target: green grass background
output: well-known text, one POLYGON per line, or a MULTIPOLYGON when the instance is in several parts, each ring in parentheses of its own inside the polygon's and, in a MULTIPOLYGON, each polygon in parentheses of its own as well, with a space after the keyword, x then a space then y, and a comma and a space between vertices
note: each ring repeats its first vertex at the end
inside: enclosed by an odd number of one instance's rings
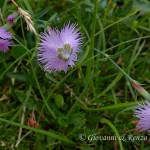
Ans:
MULTIPOLYGON (((149 140, 129 140, 128 136, 145 136, 150 137, 145 133, 134 133, 135 127, 131 122, 138 119, 133 117, 134 111, 138 101, 144 100, 135 90, 128 79, 108 60, 94 49, 100 50, 112 56, 112 59, 126 72, 134 79, 142 84, 147 91, 150 91, 150 74, 149 70, 150 66, 150 48, 149 44, 150 32, 150 2, 147 0, 57 0, 16 0, 15 2, 23 9, 28 11, 31 15, 38 33, 42 33, 47 26, 60 29, 65 23, 69 22, 74 23, 78 22, 82 32, 83 40, 82 51, 78 56, 78 61, 73 69, 69 68, 67 75, 63 72, 48 73, 43 71, 42 66, 39 66, 35 56, 39 40, 35 35, 27 30, 25 21, 20 16, 14 27, 10 30, 13 34, 13 41, 14 47, 5 54, 0 51, 0 149, 37 150, 50 150, 54 149, 63 150, 79 149, 83 150, 128 149, 135 149, 150 150, 149 140), (38 128, 27 127, 26 123, 34 108, 36 120, 39 124, 38 128), (117 140, 94 140, 90 142, 88 138, 90 135, 103 136, 116 136, 117 140), (19 133, 20 127, 22 127, 21 136, 24 136, 29 130, 33 131, 21 141, 17 148, 15 148, 19 133), (124 141, 119 139, 123 134, 127 139, 124 141), (24 118, 22 113, 24 109, 24 118), (20 123, 23 118, 23 124, 20 123), (79 137, 83 137, 82 141, 79 137)), ((0 6, 5 23, 8 15, 17 10, 16 6, 9 0, 0 0, 0 6)), ((0 27, 4 23, 0 21, 0 27)))

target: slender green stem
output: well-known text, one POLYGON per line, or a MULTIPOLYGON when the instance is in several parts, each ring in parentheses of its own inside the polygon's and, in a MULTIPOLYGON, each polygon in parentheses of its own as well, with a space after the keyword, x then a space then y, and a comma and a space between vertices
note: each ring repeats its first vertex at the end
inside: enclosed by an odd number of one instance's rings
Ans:
MULTIPOLYGON (((56 119, 56 115, 55 114, 48 104, 43 94, 38 81, 34 70, 33 67, 32 63, 31 62, 31 67, 33 74, 34 77, 39 91, 42 98, 44 102, 44 103, 46 106, 48 110, 54 119, 56 119)), ((39 116, 39 118, 40 118, 40 117, 39 116)))
MULTIPOLYGON (((96 20, 96 16, 97 12, 98 4, 99 1, 98 0, 94 0, 94 12, 93 17, 92 30, 91 35, 90 50, 88 55, 88 59, 89 58, 94 56, 94 48, 93 50, 94 46, 95 36, 96 20)), ((87 82, 90 76, 90 73, 93 69, 94 71, 94 58, 87 64, 86 76, 86 80, 87 82)))
POLYGON ((18 116, 26 105, 29 99, 31 94, 32 86, 30 85, 27 91, 26 96, 26 97, 21 105, 18 110, 15 114, 11 119, 11 121, 14 121, 18 116))
POLYGON ((81 16, 79 6, 79 1, 77 0, 75 0, 75 7, 77 16, 75 16, 77 19, 79 23, 79 26, 83 27, 81 29, 82 34, 84 31, 88 39, 90 39, 89 33, 88 32, 84 25, 83 25, 81 16))
POLYGON ((91 79, 92 78, 90 78, 83 91, 79 97, 75 102, 74 104, 68 112, 67 116, 71 115, 70 114, 76 106, 78 103, 80 99, 82 99, 83 96, 87 90, 89 83, 91 79))
MULTIPOLYGON (((13 35, 13 39, 26 49, 29 53, 33 53, 24 45, 14 36, 13 35)), ((35 49, 34 47, 33 49, 35 49)))
POLYGON ((150 38, 150 36, 146 36, 142 37, 136 38, 126 41, 122 42, 111 47, 105 50, 104 52, 110 51, 111 50, 124 44, 125 44, 135 41, 139 40, 144 39, 150 38))
MULTIPOLYGON (((139 46, 141 39, 139 39, 136 43, 136 44, 132 52, 132 55, 130 59, 129 66, 127 67, 131 67, 133 63, 136 59, 135 60, 136 54, 136 52, 139 46)), ((127 90, 129 86, 130 93, 131 91, 132 96, 136 102, 137 100, 137 98, 135 94, 133 93, 135 93, 132 89, 131 83, 128 81, 126 82, 125 91, 125 96, 126 98, 124 99, 127 99, 127 90)), ((131 75, 130 74, 130 71, 132 70, 128 69, 127 74, 131 75)), ((140 47, 139 51, 141 49, 140 47)))
POLYGON ((75 0, 75 7, 78 18, 79 25, 82 26, 82 21, 80 12, 79 7, 78 3, 79 4, 78 0, 75 0))
POLYGON ((2 24, 5 24, 3 16, 1 9, 0 7, 0 18, 2 22, 2 24))
POLYGON ((21 124, 11 121, 1 118, 0 119, 1 122, 5 122, 5 123, 20 127, 24 128, 25 129, 33 131, 39 133, 49 136, 55 139, 57 139, 63 142, 66 142, 72 144, 76 144, 74 142, 61 135, 53 133, 53 132, 43 130, 36 128, 31 127, 21 124))
POLYGON ((17 112, 15 111, 19 108, 18 107, 14 109, 12 109, 12 110, 8 112, 0 113, 0 117, 1 117, 10 116, 8 115, 15 113, 13 112, 17 112))
MULTIPOLYGON (((123 21, 137 13, 140 9, 137 10, 125 17, 107 26, 95 34, 95 37, 100 34, 105 30, 118 23, 123 21)), ((91 39, 89 39, 83 46, 83 47, 89 43, 90 41, 91 43, 91 39)))
POLYGON ((113 87, 111 90, 113 97, 115 105, 116 103, 117 105, 117 98, 115 94, 113 87))
MULTIPOLYGON (((38 44, 40 40, 41 39, 37 36, 35 36, 36 40, 36 45, 35 46, 36 48, 32 54, 32 56, 31 56, 26 64, 27 65, 29 65, 32 61, 34 58, 35 56, 36 58, 36 54, 38 51, 37 46, 38 48, 38 44)), ((38 32, 38 29, 37 30, 38 32)))
POLYGON ((137 98, 134 91, 136 91, 132 89, 134 88, 131 86, 131 82, 127 81, 127 84, 129 88, 131 94, 135 102, 136 100, 137 102, 137 98))
POLYGON ((120 149, 123 150, 123 147, 122 142, 120 138, 120 136, 116 128, 108 119, 102 118, 99 120, 107 124, 115 133, 117 137, 119 145, 120 145, 120 149))
POLYGON ((14 63, 15 64, 21 59, 27 55, 31 53, 31 51, 28 51, 19 57, 12 63, 2 72, 0 76, 0 81, 3 77, 12 66, 13 68, 14 63))
POLYGON ((107 54, 107 58, 120 70, 130 81, 134 80, 121 68, 111 59, 110 58, 107 54))
POLYGON ((98 44, 99 46, 96 48, 100 49, 98 47, 102 46, 100 47, 102 47, 102 51, 104 51, 106 48, 106 40, 105 36, 104 27, 101 21, 99 16, 98 15, 97 13, 97 18, 100 28, 102 31, 102 33, 98 35, 101 35, 99 37, 99 41, 100 41, 102 42, 98 42, 98 44), (101 44, 102 45, 100 45, 100 44, 101 44))
POLYGON ((104 27, 105 23, 109 10, 110 6, 112 0, 109 0, 108 3, 104 16, 103 21, 103 25, 104 27))
MULTIPOLYGON (((139 9, 137 10, 125 17, 111 24, 104 28, 104 30, 105 30, 118 23, 123 21, 137 13, 137 12, 141 10, 139 9)), ((104 32, 102 30, 98 32, 94 35, 96 36, 102 32, 104 32)))
POLYGON ((5 14, 6 6, 8 2, 8 0, 4 0, 4 3, 2 11, 3 15, 5 14))
MULTIPOLYGON (((32 86, 30 85, 26 93, 26 96, 22 103, 19 107, 17 111, 10 119, 10 121, 14 121, 19 115, 23 109, 26 105, 29 99, 31 94, 32 86)), ((5 127, 6 128, 8 125, 5 126, 5 127)))
POLYGON ((97 108, 85 107, 81 106, 80 105, 81 109, 89 111, 97 111, 95 112, 99 111, 103 111, 108 110, 118 109, 126 107, 137 106, 139 102, 141 104, 144 102, 142 101, 138 101, 136 102, 128 102, 124 103, 116 104, 109 106, 108 106, 97 108))
MULTIPOLYGON (((144 97, 148 100, 150 101, 150 95, 141 85, 141 84, 134 80, 121 68, 108 56, 110 55, 108 55, 103 52, 99 50, 95 49, 96 50, 100 53, 104 55, 107 59, 115 65, 126 77, 127 78, 129 79, 135 89, 144 97)), ((133 92, 132 90, 131 92, 133 92)))
POLYGON ((29 12, 31 12, 33 15, 34 13, 30 4, 28 1, 29 0, 23 0, 29 12))
POLYGON ((24 32, 22 20, 22 18, 20 18, 21 26, 22 34, 25 46, 27 47, 27 45, 24 32))
POLYGON ((114 64, 114 66, 118 68, 130 81, 134 80, 121 68, 108 56, 110 55, 108 55, 103 52, 99 50, 94 48, 95 50, 102 54, 113 64, 114 64))
POLYGON ((114 87, 119 80, 123 77, 123 74, 119 73, 119 74, 112 82, 109 86, 98 95, 96 96, 98 97, 95 97, 88 101, 92 102, 96 99, 100 98, 102 96, 107 92, 113 87, 114 87))

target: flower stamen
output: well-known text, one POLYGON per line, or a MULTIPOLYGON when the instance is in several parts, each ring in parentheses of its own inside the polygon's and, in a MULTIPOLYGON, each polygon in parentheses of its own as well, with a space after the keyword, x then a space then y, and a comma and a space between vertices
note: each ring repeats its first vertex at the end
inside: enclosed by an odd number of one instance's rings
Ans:
POLYGON ((66 62, 67 61, 70 59, 70 55, 71 55, 73 50, 70 45, 70 43, 69 45, 68 43, 64 45, 63 48, 58 48, 57 51, 59 52, 58 57, 60 59, 61 59, 66 62))

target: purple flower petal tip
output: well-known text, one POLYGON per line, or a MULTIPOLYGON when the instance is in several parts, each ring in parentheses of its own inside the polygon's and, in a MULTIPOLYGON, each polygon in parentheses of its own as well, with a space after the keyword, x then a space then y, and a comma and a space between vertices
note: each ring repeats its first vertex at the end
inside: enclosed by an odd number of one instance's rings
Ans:
POLYGON ((8 40, 12 39, 12 34, 10 32, 4 31, 6 30, 2 27, 0 27, 0 38, 5 39, 10 39, 8 40))
POLYGON ((138 103, 138 105, 141 107, 136 107, 135 113, 134 116, 138 118, 139 118, 139 122, 137 124, 137 128, 140 129, 140 132, 144 131, 148 131, 149 133, 150 129, 150 104, 146 99, 146 104, 142 103, 144 104, 142 105, 138 103))
POLYGON ((3 51, 5 53, 9 50, 9 46, 12 47, 12 42, 6 39, 7 40, 3 39, 0 39, 0 51, 3 51))
POLYGON ((81 35, 79 31, 79 27, 76 31, 75 29, 77 25, 78 24, 72 24, 68 23, 67 25, 64 25, 60 32, 58 29, 54 29, 50 28, 47 34, 47 32, 46 32, 41 35, 40 34, 41 39, 41 43, 39 43, 40 46, 38 47, 39 53, 37 53, 37 57, 38 55, 39 57, 38 61, 43 64, 44 64, 44 70, 47 70, 51 72, 60 71, 63 69, 65 73, 67 72, 68 68, 68 66, 72 66, 71 67, 75 66, 74 62, 77 61, 77 53, 81 52, 80 51, 79 47, 82 45, 82 39, 81 35))
POLYGON ((12 42, 10 41, 12 38, 12 34, 10 32, 6 32, 4 28, 3 30, 3 27, 0 27, 0 51, 3 51, 5 54, 9 49, 9 47, 12 47, 12 42))

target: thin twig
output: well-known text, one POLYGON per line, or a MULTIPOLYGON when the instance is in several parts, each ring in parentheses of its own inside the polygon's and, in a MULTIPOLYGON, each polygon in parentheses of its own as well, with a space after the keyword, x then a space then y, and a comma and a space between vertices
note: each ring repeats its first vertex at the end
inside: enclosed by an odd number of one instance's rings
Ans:
MULTIPOLYGON (((18 137, 18 139, 16 145, 18 145, 14 147, 17 147, 18 146, 21 140, 22 128, 23 127, 20 127, 18 137)), ((21 118, 21 124, 23 124, 24 120, 24 116, 26 115, 24 115, 26 108, 25 106, 23 109, 23 110, 21 118)))
POLYGON ((19 7, 15 1, 14 0, 10 0, 17 6, 15 7, 19 7))
POLYGON ((17 147, 20 143, 26 136, 32 132, 33 131, 29 131, 16 143, 15 147, 17 147))

